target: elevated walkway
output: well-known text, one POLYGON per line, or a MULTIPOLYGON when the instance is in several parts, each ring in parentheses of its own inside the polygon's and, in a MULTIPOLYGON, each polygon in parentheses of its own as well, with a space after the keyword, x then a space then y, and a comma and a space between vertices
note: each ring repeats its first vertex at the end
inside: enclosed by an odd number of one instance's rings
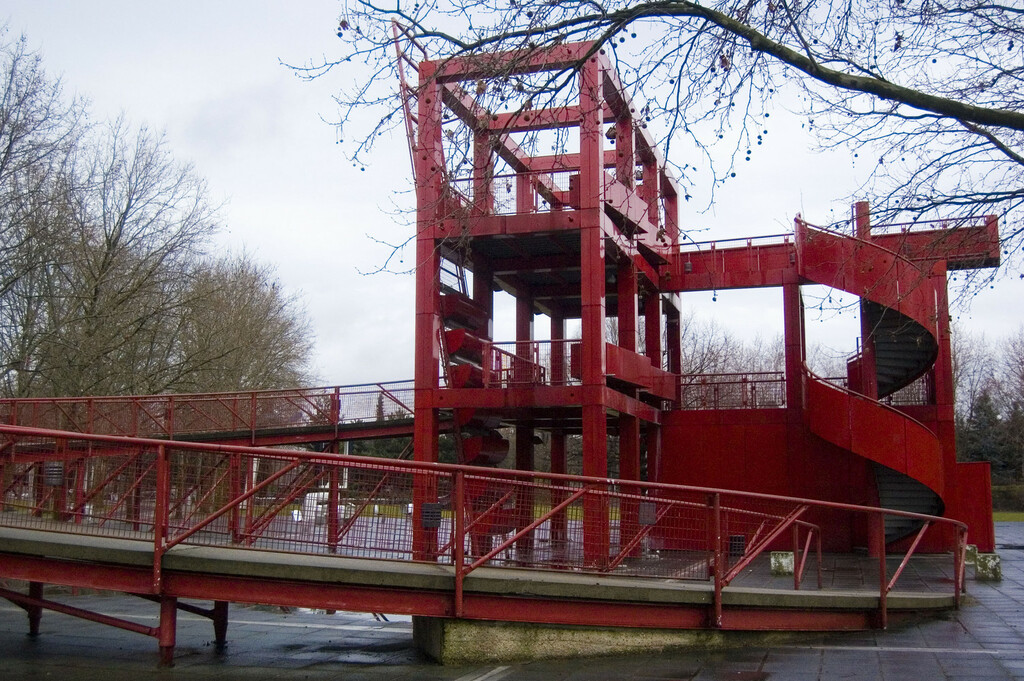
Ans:
MULTIPOLYGON (((28 610, 30 631, 37 631, 42 610, 49 608, 158 638, 164 663, 172 663, 177 608, 211 617, 218 642, 225 641, 229 602, 414 615, 432 621, 501 621, 543 626, 627 627, 688 630, 834 630, 885 627, 890 617, 957 607, 963 582, 963 550, 936 557, 901 555, 861 560, 860 581, 848 581, 848 559, 820 553, 821 537, 835 517, 860 514, 881 522, 886 510, 692 487, 285 450, 73 433, 2 426, 4 501, 0 516, 0 577, 30 582, 28 594, 3 589, 0 594, 28 610), (148 627, 65 607, 42 598, 43 583, 137 594, 160 603, 160 626, 148 627), (768 550, 788 546, 794 550, 796 574, 779 579, 767 576, 768 550), (583 508, 594 508, 604 526, 585 528, 583 508), (595 533, 604 544, 603 556, 583 549, 595 533), (213 601, 209 609, 183 603, 179 598, 213 601), (415 489, 434 501, 409 505, 415 489), (817 572, 817 588, 804 577, 817 572)), ((958 532, 962 542, 965 528, 952 520, 905 515, 958 532)))
MULTIPOLYGON (((186 599, 337 610, 393 613, 448 620, 453 618, 457 590, 454 566, 216 547, 178 546, 167 551, 161 559, 162 599, 186 599)), ((462 620, 677 630, 707 629, 716 596, 713 583, 505 568, 479 568, 462 582, 462 620)), ((878 620, 877 561, 847 555, 827 556, 822 565, 827 580, 821 588, 792 589, 792 577, 771 576, 767 560, 759 560, 722 593, 723 618, 718 630, 851 630, 872 628, 878 620)), ((120 539, 0 527, 0 573, 6 578, 36 582, 47 574, 49 584, 146 594, 153 577, 153 544, 145 539, 120 539)), ((953 570, 947 557, 921 556, 909 564, 903 588, 885 597, 890 621, 954 608, 956 599, 947 587, 953 570)), ((32 600, 2 589, 0 595, 29 607, 32 600)))

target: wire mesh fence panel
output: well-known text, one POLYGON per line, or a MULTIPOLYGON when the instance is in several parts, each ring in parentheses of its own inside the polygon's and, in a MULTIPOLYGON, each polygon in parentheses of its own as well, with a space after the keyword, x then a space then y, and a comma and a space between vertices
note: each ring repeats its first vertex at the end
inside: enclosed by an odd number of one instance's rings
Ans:
POLYGON ((572 178, 578 175, 578 171, 553 171, 496 175, 488 181, 478 181, 474 178, 459 178, 451 181, 451 188, 468 203, 481 206, 477 198, 481 198, 485 204, 489 204, 489 213, 496 215, 509 215, 521 213, 547 212, 559 207, 578 203, 578 198, 573 199, 572 190, 576 182, 572 178))
MULTIPOLYGON (((406 560, 415 559, 413 544, 413 492, 415 478, 430 478, 426 482, 443 501, 451 494, 447 476, 392 467, 309 457, 293 458, 269 450, 267 456, 203 453, 186 450, 174 453, 171 468, 180 472, 171 479, 168 541, 184 543, 306 553, 325 553, 364 558, 406 560)), ((434 528, 442 541, 450 544, 452 521, 448 510, 434 528)), ((434 554, 430 560, 443 558, 434 554)))
POLYGON ((413 381, 309 389, 185 395, 166 395, 122 397, 26 399, 0 401, 0 422, 11 425, 94 434, 143 437, 189 436, 236 433, 287 428, 328 427, 340 422, 366 422, 412 417, 413 381))
POLYGON ((157 452, 153 448, 106 445, 77 440, 57 440, 46 438, 23 438, 11 447, 12 461, 4 461, 0 474, 3 494, 0 525, 128 538, 152 537, 156 501, 155 494, 157 452))
POLYGON ((522 385, 539 385, 547 383, 547 370, 539 361, 540 357, 537 344, 532 342, 512 343, 495 343, 491 345, 490 361, 485 374, 486 384, 491 387, 500 387, 522 385))
POLYGON ((723 493, 720 497, 720 521, 721 553, 726 571, 747 566, 755 559, 767 563, 769 550, 799 551, 810 528, 807 523, 812 519, 809 505, 797 502, 723 493))
POLYGON ((680 377, 680 399, 682 409, 733 409, 778 408, 785 406, 785 380, 783 372, 755 372, 742 374, 716 374, 684 375, 680 377))
POLYGON ((466 564, 564 570, 684 579, 706 579, 708 559, 707 504, 699 500, 645 496, 640 489, 510 479, 490 476, 465 476, 465 537, 466 564))
POLYGON ((224 433, 245 432, 251 430, 254 416, 252 402, 248 395, 218 395, 175 397, 168 400, 167 406, 168 430, 175 435, 195 435, 207 433, 224 433))
POLYGON ((579 384, 581 376, 579 368, 580 363, 581 341, 577 339, 570 340, 502 342, 490 344, 491 350, 484 379, 489 387, 524 385, 560 385, 579 384))
POLYGON ((909 384, 884 398, 884 403, 894 406, 913 406, 933 404, 935 399, 935 393, 933 381, 930 374, 924 374, 909 384))

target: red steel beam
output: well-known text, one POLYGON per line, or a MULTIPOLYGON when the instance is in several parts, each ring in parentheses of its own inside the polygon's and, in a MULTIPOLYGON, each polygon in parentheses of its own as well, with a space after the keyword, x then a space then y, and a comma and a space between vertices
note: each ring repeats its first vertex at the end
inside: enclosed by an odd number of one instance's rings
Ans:
POLYGON ((668 256, 669 263, 660 268, 659 288, 663 292, 682 292, 782 286, 796 271, 796 252, 794 243, 785 243, 721 248, 709 243, 703 250, 690 250, 668 256))
POLYGON ((57 584, 74 587, 116 591, 128 593, 153 593, 153 573, 150 565, 139 567, 119 565, 88 563, 80 561, 50 557, 24 555, 0 552, 0 576, 10 579, 57 584))
POLYGON ((169 572, 164 573, 164 593, 176 597, 297 607, 307 607, 364 612, 385 612, 398 614, 446 617, 454 616, 453 594, 446 591, 434 591, 315 582, 303 582, 283 580, 265 580, 210 574, 169 572))
POLYGON ((152 637, 160 636, 160 627, 150 627, 119 618, 106 615, 45 599, 36 598, 6 589, 0 587, 0 596, 23 607, 38 607, 82 619, 152 637))
POLYGON ((454 83, 491 77, 497 74, 506 75, 526 74, 552 70, 573 69, 592 52, 597 50, 592 43, 570 43, 532 50, 518 50, 451 58, 438 63, 435 79, 439 83, 454 83))

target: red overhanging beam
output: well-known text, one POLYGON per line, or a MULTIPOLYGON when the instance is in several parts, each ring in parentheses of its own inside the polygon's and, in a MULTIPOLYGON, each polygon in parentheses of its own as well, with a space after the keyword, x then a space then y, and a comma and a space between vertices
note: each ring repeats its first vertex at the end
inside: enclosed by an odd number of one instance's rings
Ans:
POLYGON ((665 292, 681 292, 781 286, 796 274, 796 250, 794 244, 790 242, 764 245, 754 244, 720 249, 714 244, 708 244, 700 250, 692 250, 667 256, 669 260, 668 264, 660 268, 660 291, 665 292))

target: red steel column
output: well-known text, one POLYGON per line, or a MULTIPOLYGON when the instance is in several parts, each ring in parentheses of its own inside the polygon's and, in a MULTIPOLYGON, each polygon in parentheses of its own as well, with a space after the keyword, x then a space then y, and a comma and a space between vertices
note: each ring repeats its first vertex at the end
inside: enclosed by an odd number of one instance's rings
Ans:
POLYGON ((173 667, 173 657, 176 640, 176 628, 177 598, 169 596, 161 596, 160 603, 159 646, 160 650, 160 667, 173 667))
MULTIPOLYGON (((655 368, 659 369, 663 368, 662 335, 662 312, 661 295, 655 291, 648 294, 644 304, 645 353, 655 368)), ((646 442, 647 480, 656 481, 660 480, 661 448, 661 425, 650 423, 645 427, 646 442)))
MULTIPOLYGON (((580 166, 582 379, 583 475, 607 477, 607 424, 603 395, 605 387, 606 361, 605 336, 605 245, 603 228, 603 115, 602 70, 597 56, 591 56, 580 70, 580 166)), ((609 534, 607 508, 604 497, 588 495, 584 500, 584 562, 590 566, 604 565, 608 559, 609 534)))
POLYGON ((641 156, 642 168, 642 183, 638 189, 639 194, 647 206, 647 219, 653 227, 659 230, 658 235, 663 238, 664 234, 661 230, 661 217, 659 207, 660 194, 659 187, 659 173, 655 160, 652 155, 648 153, 647 157, 641 156))
POLYGON ((668 306, 665 311, 666 321, 666 351, 668 367, 668 371, 677 375, 682 373, 681 338, 681 330, 680 313, 678 309, 672 306, 668 306))
MULTIPOLYGON (((34 637, 38 636, 43 608, 37 605, 26 605, 25 609, 27 613, 29 622, 29 636, 34 637)), ((29 582, 28 591, 29 597, 38 601, 43 598, 43 584, 40 582, 29 582)))
MULTIPOLYGON (((521 296, 516 298, 516 328, 517 354, 522 360, 519 364, 518 378, 525 380, 530 374, 532 355, 532 347, 534 320, 532 299, 521 296)), ((528 422, 516 425, 515 461, 517 469, 531 471, 535 469, 534 454, 534 427, 528 422)), ((517 489, 516 500, 517 529, 522 529, 533 521, 534 494, 532 487, 522 486, 517 489)), ((516 560, 523 564, 532 562, 535 535, 530 532, 516 543, 516 560)), ((517 390, 532 389, 532 385, 516 388, 517 390)))
MULTIPOLYGON (((552 341, 552 374, 554 382, 563 383, 567 377, 568 363, 565 343, 559 342, 565 339, 565 322, 562 314, 553 314, 550 318, 550 337, 552 341)), ((567 473, 566 447, 566 432, 562 429, 556 428, 551 430, 550 443, 550 473, 563 474, 567 473)), ((564 510, 553 516, 550 522, 550 543, 556 559, 565 559, 568 533, 567 515, 564 510)), ((565 492, 555 489, 552 493, 552 506, 561 503, 567 496, 565 492)))
POLYGON ((637 348, 638 304, 638 292, 637 271, 631 259, 624 253, 620 253, 617 265, 617 291, 618 345, 623 348, 635 352, 637 348))
POLYGON ((936 327, 930 330, 935 334, 938 347, 938 353, 933 371, 933 388, 939 426, 939 436, 947 456, 946 463, 955 463, 955 435, 953 431, 954 415, 954 381, 952 364, 947 282, 947 274, 944 261, 940 261, 933 266, 930 284, 934 291, 936 327))
MULTIPOLYGON (((418 143, 415 151, 417 207, 415 357, 414 456, 416 461, 436 462, 438 458, 438 414, 434 406, 434 393, 439 388, 440 350, 440 256, 433 239, 433 231, 443 216, 441 203, 443 192, 442 108, 439 87, 433 78, 436 68, 433 62, 424 61, 419 64, 420 86, 418 101, 418 143)), ((417 476, 413 488, 413 559, 431 560, 437 551, 437 532, 422 528, 422 504, 436 502, 436 483, 433 476, 417 476)))
POLYGON ((647 481, 662 482, 662 430, 660 424, 648 423, 646 429, 647 481))
POLYGON ((212 618, 215 636, 215 645, 218 650, 222 650, 226 644, 226 637, 229 618, 229 603, 226 601, 215 601, 213 605, 212 614, 212 618))
POLYGON ((784 341, 785 351, 785 397, 790 420, 802 421, 804 367, 805 353, 803 338, 803 312, 799 282, 794 272, 791 281, 786 281, 783 286, 784 341))
MULTIPOLYGON (((620 254, 617 269, 618 345, 623 348, 635 352, 637 347, 638 293, 637 274, 633 262, 624 254, 620 254)), ((627 414, 620 414, 618 418, 619 432, 619 478, 636 481, 640 479, 640 430, 638 418, 627 414)), ((623 499, 620 504, 620 545, 625 545, 634 538, 639 527, 638 520, 638 505, 635 499, 623 499)), ((636 494, 639 488, 632 486, 624 486, 623 490, 630 494, 636 494)), ((637 397, 636 390, 631 390, 631 397, 637 397)))
POLYGON ((494 200, 493 191, 493 150, 491 144, 491 136, 489 132, 477 132, 474 136, 474 208, 482 214, 492 213, 494 200))
MULTIPOLYGON (((861 299, 861 355, 859 364, 860 380, 859 392, 872 399, 877 399, 878 395, 874 337, 871 324, 866 313, 866 301, 861 299)), ((869 202, 863 201, 856 203, 854 207, 856 236, 865 241, 871 241, 870 217, 869 202)), ((850 263, 843 263, 839 266, 850 266, 850 263)))
POLYGON ((488 339, 493 339, 493 296, 494 276, 489 261, 482 256, 474 255, 472 262, 473 284, 472 298, 475 304, 487 312, 488 322, 486 335, 488 339))
POLYGON ((634 135, 633 119, 626 113, 615 122, 616 170, 616 179, 622 184, 631 189, 635 188, 634 168, 635 170, 634 135))
POLYGON ((663 367, 662 348, 662 315, 661 296, 656 292, 652 292, 644 300, 644 321, 645 353, 655 368, 659 369, 663 367))

